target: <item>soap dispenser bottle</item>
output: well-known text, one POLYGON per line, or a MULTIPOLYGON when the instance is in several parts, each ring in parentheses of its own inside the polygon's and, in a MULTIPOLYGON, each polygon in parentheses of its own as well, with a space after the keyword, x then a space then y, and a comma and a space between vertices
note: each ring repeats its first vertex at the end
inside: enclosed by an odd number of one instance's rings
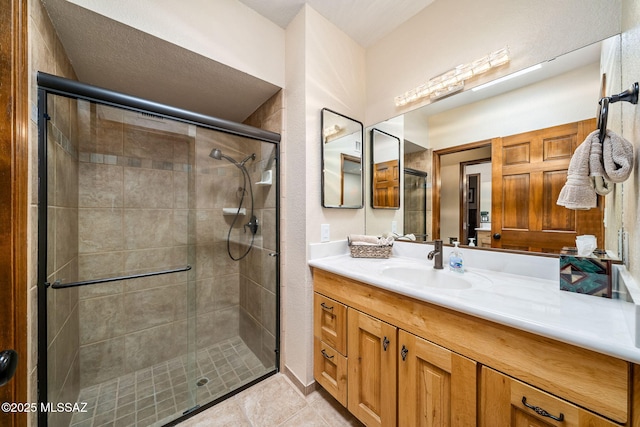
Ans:
POLYGON ((458 246, 460 241, 453 241, 454 248, 449 257, 449 269, 454 272, 463 273, 464 271, 464 266, 462 253, 460 251, 458 246))

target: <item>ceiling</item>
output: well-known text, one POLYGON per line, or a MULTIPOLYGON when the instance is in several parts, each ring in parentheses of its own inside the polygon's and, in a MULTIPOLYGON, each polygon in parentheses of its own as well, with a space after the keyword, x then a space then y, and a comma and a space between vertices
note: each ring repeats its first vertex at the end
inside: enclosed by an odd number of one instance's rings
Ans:
POLYGON ((433 0, 297 0, 238 0, 281 27, 285 29, 302 7, 307 4, 335 25, 359 44, 365 48, 373 44, 433 2, 433 0))
MULTIPOLYGON (((277 86, 104 16, 65 0, 42 0, 79 80, 85 83, 207 115, 241 123, 268 99, 281 89, 277 86)), ((432 0, 238 0, 284 29, 306 3, 363 46, 367 46, 379 39, 428 5, 432 0)))

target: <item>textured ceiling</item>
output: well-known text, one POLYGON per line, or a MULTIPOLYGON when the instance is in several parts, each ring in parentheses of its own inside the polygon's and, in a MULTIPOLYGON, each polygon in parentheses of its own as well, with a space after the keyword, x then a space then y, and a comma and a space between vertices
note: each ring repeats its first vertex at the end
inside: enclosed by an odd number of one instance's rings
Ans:
MULTIPOLYGON (((99 14, 66 0, 42 0, 75 71, 79 81, 161 103, 236 122, 242 122, 261 105, 279 90, 277 86, 99 14)), ((373 43, 431 3, 434 0, 306 0, 308 4, 363 46, 373 43)), ((285 29, 304 4, 305 0, 238 0, 285 29)))
POLYGON ((363 47, 368 47, 380 39, 433 2, 435 0, 268 0, 238 0, 285 29, 302 7, 306 3, 352 38, 363 47))

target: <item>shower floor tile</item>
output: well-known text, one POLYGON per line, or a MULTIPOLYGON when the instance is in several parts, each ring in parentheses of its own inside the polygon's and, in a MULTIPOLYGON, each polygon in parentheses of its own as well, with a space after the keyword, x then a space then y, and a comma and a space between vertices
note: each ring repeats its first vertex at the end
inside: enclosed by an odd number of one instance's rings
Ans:
POLYGON ((108 426, 119 427, 134 426, 139 427, 160 426, 174 419, 197 404, 202 405, 229 392, 270 371, 260 361, 238 336, 197 352, 196 356, 184 356, 80 390, 78 402, 87 402, 86 413, 74 413, 70 427, 97 427, 108 426), (187 378, 193 378, 196 384, 187 384, 187 378))

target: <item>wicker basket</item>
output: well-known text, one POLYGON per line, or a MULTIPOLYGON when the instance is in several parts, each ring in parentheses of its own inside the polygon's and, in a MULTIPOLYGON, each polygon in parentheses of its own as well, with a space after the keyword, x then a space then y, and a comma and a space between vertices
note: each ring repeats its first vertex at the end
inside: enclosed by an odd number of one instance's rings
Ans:
POLYGON ((367 245, 352 243, 349 246, 352 257, 357 258, 377 258, 384 259, 390 257, 393 245, 367 245))

